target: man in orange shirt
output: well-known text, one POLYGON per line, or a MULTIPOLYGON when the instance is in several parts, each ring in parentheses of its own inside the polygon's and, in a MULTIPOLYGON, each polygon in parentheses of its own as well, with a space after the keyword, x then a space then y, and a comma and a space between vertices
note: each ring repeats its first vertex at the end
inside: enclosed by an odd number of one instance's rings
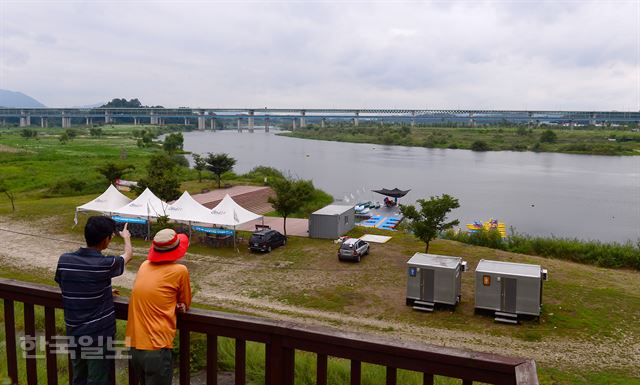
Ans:
POLYGON ((163 229, 155 235, 147 260, 139 268, 133 287, 128 309, 128 318, 126 334, 131 351, 131 358, 135 374, 142 385, 171 385, 173 372, 171 352, 176 331, 177 311, 186 311, 191 303, 191 292, 189 274, 186 266, 175 262, 186 254, 189 243, 188 237, 183 234, 177 234, 173 229, 163 229))

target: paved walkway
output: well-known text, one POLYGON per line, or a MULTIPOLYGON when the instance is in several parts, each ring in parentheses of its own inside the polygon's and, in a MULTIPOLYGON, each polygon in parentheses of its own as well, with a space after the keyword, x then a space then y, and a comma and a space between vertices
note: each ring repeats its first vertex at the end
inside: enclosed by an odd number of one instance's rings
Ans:
POLYGON ((236 203, 248 210, 255 213, 262 214, 269 212, 273 210, 272 206, 268 203, 268 197, 276 195, 271 188, 264 186, 232 186, 234 187, 217 189, 206 193, 191 195, 196 201, 209 208, 213 208, 223 199, 226 194, 230 195, 236 203))
POLYGON ((195 194, 191 196, 198 202, 204 205, 208 203, 214 202, 218 202, 222 200, 227 193, 232 197, 249 193, 253 193, 262 190, 269 189, 269 187, 263 186, 246 186, 242 185, 240 186, 233 186, 229 188, 224 188, 216 189, 205 193, 195 194))
MULTIPOLYGON (((305 237, 309 237, 308 228, 309 228, 308 219, 292 218, 287 218, 287 235, 305 237)), ((264 217, 264 224, 270 226, 271 229, 274 229, 284 234, 283 218, 279 217, 264 217)), ((262 224, 262 220, 258 219, 244 224, 237 228, 240 230, 255 231, 255 224, 262 224)))

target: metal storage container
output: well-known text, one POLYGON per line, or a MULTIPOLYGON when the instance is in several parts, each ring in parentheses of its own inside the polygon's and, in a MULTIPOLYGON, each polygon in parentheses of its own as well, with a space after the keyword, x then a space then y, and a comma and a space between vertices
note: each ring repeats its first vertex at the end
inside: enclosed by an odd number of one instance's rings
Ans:
POLYGON ((547 271, 538 265, 485 260, 480 260, 476 269, 475 308, 495 311, 496 321, 516 323, 518 315, 524 315, 539 316, 542 304, 542 293, 543 281, 547 279, 547 271))
POLYGON ((336 205, 332 204, 318 210, 310 215, 309 220, 309 236, 312 238, 336 239, 352 229, 355 224, 355 210, 354 206, 336 205))
POLYGON ((407 263, 408 274, 407 287, 406 304, 417 310, 428 311, 432 311, 436 303, 455 306, 460 301, 461 295, 461 273, 465 271, 467 263, 458 257, 420 253, 416 253, 407 263))

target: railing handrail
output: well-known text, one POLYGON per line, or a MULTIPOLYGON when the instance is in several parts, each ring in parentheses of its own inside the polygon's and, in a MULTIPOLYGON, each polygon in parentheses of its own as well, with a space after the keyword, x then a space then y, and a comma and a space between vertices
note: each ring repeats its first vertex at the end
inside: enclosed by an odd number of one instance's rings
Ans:
MULTIPOLYGON (((403 369, 422 371, 428 370, 434 374, 486 382, 525 385, 538 383, 535 362, 529 359, 507 357, 495 354, 470 351, 413 342, 393 340, 384 337, 355 332, 347 332, 325 327, 309 326, 291 322, 276 321, 258 317, 192 308, 187 313, 178 313, 178 329, 222 336, 240 338, 244 340, 268 343, 277 343, 285 348, 309 351, 322 354, 403 369)), ((19 281, 11 279, 0 278, 0 298, 53 308, 62 308, 61 291, 56 287, 19 281)), ((117 319, 127 319, 128 298, 117 296, 114 300, 117 319)))

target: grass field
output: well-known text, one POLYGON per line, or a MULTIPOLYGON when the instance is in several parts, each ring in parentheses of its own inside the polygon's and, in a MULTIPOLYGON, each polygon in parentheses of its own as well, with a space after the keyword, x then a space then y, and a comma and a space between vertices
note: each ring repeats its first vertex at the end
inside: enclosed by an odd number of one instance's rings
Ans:
POLYGON ((420 126, 412 128, 406 126, 386 125, 382 127, 361 123, 358 127, 348 126, 331 126, 320 130, 318 125, 300 129, 280 135, 311 139, 363 143, 457 149, 473 149, 476 142, 484 142, 484 148, 480 151, 527 151, 606 155, 640 155, 640 132, 635 132, 628 129, 580 129, 554 128, 553 132, 558 137, 552 142, 541 141, 543 132, 549 128, 497 127, 465 128, 461 127, 432 127, 420 126))

